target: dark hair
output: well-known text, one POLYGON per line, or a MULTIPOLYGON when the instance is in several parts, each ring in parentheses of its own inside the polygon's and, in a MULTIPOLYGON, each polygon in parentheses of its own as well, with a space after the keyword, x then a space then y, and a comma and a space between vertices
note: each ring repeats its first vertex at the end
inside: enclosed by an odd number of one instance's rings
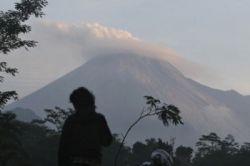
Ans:
POLYGON ((84 87, 80 87, 76 89, 71 93, 70 97, 70 101, 74 106, 76 108, 83 108, 90 107, 95 108, 95 99, 94 95, 86 88, 84 87))

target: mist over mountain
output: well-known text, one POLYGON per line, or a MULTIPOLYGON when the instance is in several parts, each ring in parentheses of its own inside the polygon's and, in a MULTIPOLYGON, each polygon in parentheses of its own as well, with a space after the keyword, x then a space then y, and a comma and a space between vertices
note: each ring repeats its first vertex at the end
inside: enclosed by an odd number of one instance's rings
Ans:
POLYGON ((250 101, 249 96, 243 96, 234 91, 223 91, 210 88, 200 84, 186 77, 172 65, 167 61, 131 53, 123 53, 114 55, 96 56, 90 59, 84 64, 78 68, 37 91, 14 103, 8 105, 6 109, 12 109, 18 107, 33 110, 38 116, 44 117, 43 109, 57 107, 65 108, 72 107, 69 102, 69 95, 75 89, 81 86, 85 86, 93 92, 96 98, 97 111, 105 115, 113 133, 124 133, 130 124, 139 116, 140 112, 145 105, 144 95, 150 95, 155 97, 168 104, 174 104, 180 108, 184 123, 184 126, 176 126, 164 127, 156 117, 149 118, 142 121, 133 129, 128 138, 127 143, 132 143, 138 140, 153 137, 160 137, 164 139, 169 139, 176 136, 176 142, 184 144, 193 145, 201 134, 206 134, 210 132, 216 132, 223 136, 230 134, 234 135, 238 142, 250 140, 250 124, 247 122, 250 117, 250 101))

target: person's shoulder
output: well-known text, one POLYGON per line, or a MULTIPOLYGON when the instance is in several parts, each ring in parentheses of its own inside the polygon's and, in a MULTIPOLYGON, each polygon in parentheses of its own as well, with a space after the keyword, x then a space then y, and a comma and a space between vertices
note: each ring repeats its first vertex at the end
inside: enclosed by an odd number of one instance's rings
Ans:
POLYGON ((68 122, 74 121, 76 117, 75 113, 74 113, 70 115, 66 118, 65 123, 68 122))
POLYGON ((99 120, 104 121, 105 121, 105 116, 103 114, 96 112, 96 116, 99 120))
POLYGON ((96 114, 96 117, 103 118, 105 118, 104 115, 98 112, 94 113, 96 114))

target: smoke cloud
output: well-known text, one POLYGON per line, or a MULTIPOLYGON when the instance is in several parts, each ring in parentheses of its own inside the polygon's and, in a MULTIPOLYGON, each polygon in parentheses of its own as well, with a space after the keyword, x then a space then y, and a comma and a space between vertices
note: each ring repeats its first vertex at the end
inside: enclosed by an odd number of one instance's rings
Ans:
POLYGON ((32 22, 32 31, 26 38, 33 39, 39 42, 37 47, 32 48, 28 51, 21 49, 3 57, 3 61, 7 61, 10 66, 18 67, 20 73, 14 78, 7 77, 4 86, 4 90, 9 90, 13 89, 17 91, 21 97, 23 97, 55 80, 82 65, 91 58, 98 56, 121 54, 129 54, 143 56, 147 56, 151 58, 156 58, 170 63, 188 77, 194 78, 197 80, 204 78, 210 78, 215 76, 210 75, 207 69, 197 64, 195 64, 179 56, 172 50, 168 48, 164 48, 144 41, 138 38, 129 32, 125 30, 104 26, 98 23, 77 24, 69 24, 61 22, 53 22, 45 21, 41 22, 32 22))

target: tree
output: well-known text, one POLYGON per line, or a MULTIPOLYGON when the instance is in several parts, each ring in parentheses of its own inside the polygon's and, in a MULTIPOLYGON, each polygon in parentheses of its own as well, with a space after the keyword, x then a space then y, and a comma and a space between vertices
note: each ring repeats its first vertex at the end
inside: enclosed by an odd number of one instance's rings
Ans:
POLYGON ((239 148, 239 144, 235 141, 234 137, 230 134, 229 134, 224 138, 225 139, 221 141, 221 151, 222 151, 227 154, 232 155, 236 154, 237 153, 238 153, 239 148))
MULTIPOLYGON (((6 11, 0 11, 0 54, 7 54, 12 51, 23 47, 26 49, 36 46, 37 42, 32 40, 25 40, 20 37, 21 34, 25 34, 31 31, 31 27, 24 23, 31 17, 29 16, 42 17, 44 14, 41 9, 47 5, 47 0, 21 0, 21 2, 15 4, 15 9, 6 11)), ((9 91, 0 91, 0 147, 1 151, 0 158, 0 164, 4 166, 11 162, 12 162, 13 158, 25 158, 21 155, 23 154, 21 146, 19 141, 16 135, 19 131, 13 123, 15 122, 15 115, 8 113, 2 113, 2 110, 6 104, 10 99, 17 99, 17 94, 15 90, 9 91)), ((4 75, 10 75, 15 76, 18 72, 16 68, 9 67, 6 62, 0 62, 0 83, 4 81, 4 75)), ((19 162, 20 164, 23 162, 19 162)))
POLYGON ((0 165, 3 166, 16 165, 18 166, 23 164, 28 166, 28 155, 24 149, 24 148, 20 139, 20 137, 22 134, 22 130, 18 122, 15 118, 16 118, 15 114, 8 112, 7 113, 1 114, 0 115, 0 165))
MULTIPOLYGON (((113 134, 113 141, 111 145, 103 149, 103 156, 102 161, 103 159, 102 165, 105 166, 109 166, 113 165, 114 160, 115 156, 116 153, 121 143, 121 139, 119 138, 117 134, 113 134)), ((134 165, 133 163, 131 150, 130 147, 126 146, 123 146, 120 153, 122 154, 119 157, 120 165, 118 166, 130 166, 134 165)))
POLYGON ((175 152, 175 156, 176 158, 179 162, 181 166, 187 166, 191 165, 191 161, 193 150, 191 147, 187 147, 180 145, 182 146, 177 147, 175 152))
POLYGON ((144 96, 146 100, 146 103, 147 107, 143 109, 142 110, 139 117, 135 120, 135 122, 130 125, 122 139, 121 143, 120 148, 119 148, 114 161, 114 166, 117 166, 117 163, 120 152, 124 144, 125 140, 129 133, 135 125, 145 118, 151 116, 157 116, 159 120, 161 120, 165 126, 172 124, 176 125, 183 124, 182 119, 180 115, 180 111, 177 107, 173 105, 169 105, 165 103, 161 103, 161 101, 151 96, 144 96))
POLYGON ((248 166, 250 162, 250 143, 248 142, 246 142, 242 145, 241 146, 237 154, 234 154, 234 158, 233 158, 235 162, 235 166, 237 163, 237 166, 248 166))
POLYGON ((240 151, 241 152, 246 152, 250 154, 250 142, 246 142, 241 146, 240 151))
POLYGON ((22 132, 18 137, 21 143, 24 150, 27 154, 28 158, 25 159, 33 166, 55 166, 57 163, 57 150, 59 142, 59 134, 54 130, 50 129, 46 126, 29 123, 21 122, 19 121, 17 124, 22 132))
POLYGON ((197 159, 199 157, 204 157, 204 156, 209 154, 219 149, 220 149, 221 138, 215 133, 211 132, 213 133, 211 133, 207 135, 202 135, 200 139, 199 137, 199 141, 196 143, 197 149, 198 147, 198 152, 196 154, 197 159))
POLYGON ((209 165, 218 166, 231 166, 235 165, 239 163, 238 158, 239 160, 239 152, 240 152, 238 143, 235 140, 233 136, 229 134, 223 139, 222 139, 215 133, 211 133, 207 135, 202 135, 202 136, 199 140, 196 145, 198 149, 194 158, 193 163, 194 166, 211 166, 209 165))
MULTIPOLYGON (((0 54, 7 54, 12 51, 23 47, 26 49, 36 46, 37 42, 32 40, 25 40, 20 37, 21 34, 25 34, 31 31, 31 27, 24 23, 31 17, 29 16, 42 17, 44 14, 41 9, 47 5, 47 0, 22 0, 18 3, 15 3, 15 10, 9 10, 5 12, 0 10, 0 54)), ((0 109, 2 109, 7 102, 11 99, 17 99, 17 95, 16 91, 0 91, 0 109)), ((3 74, 9 74, 13 76, 18 72, 16 68, 9 67, 6 62, 0 62, 0 82, 4 82, 4 78, 3 74)))
POLYGON ((40 124, 44 124, 47 123, 52 124, 55 129, 55 131, 59 134, 61 133, 63 126, 64 123, 68 116, 74 113, 74 110, 70 109, 67 111, 61 108, 56 106, 54 109, 45 109, 46 117, 42 120, 37 119, 32 121, 32 123, 40 124))

